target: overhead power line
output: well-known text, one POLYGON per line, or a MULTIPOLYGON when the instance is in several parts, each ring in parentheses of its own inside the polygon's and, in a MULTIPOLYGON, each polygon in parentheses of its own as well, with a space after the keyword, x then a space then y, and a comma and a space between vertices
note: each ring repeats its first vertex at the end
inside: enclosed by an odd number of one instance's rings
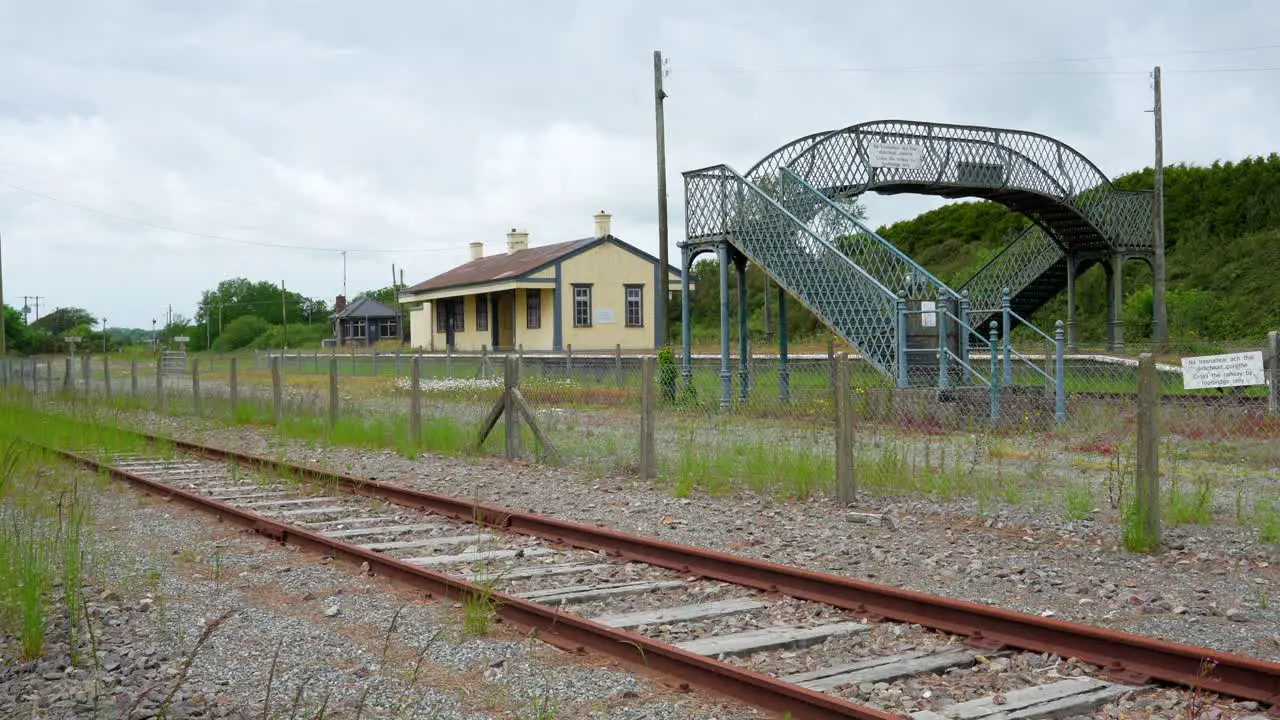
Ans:
MULTIPOLYGON (((1280 43, 1258 45, 1214 48, 1155 51, 1128 54, 1064 57, 1039 57, 971 63, 956 63, 921 65, 849 66, 812 65, 808 66, 752 67, 744 66, 700 66, 681 67, 682 72, 800 72, 879 73, 960 73, 1028 65, 1062 64, 1162 58, 1173 56, 1197 56, 1245 53, 1280 49, 1280 43)), ((1093 70, 1044 69, 1040 70, 1013 70, 995 74, 1069 75, 1127 75, 1148 74, 1148 70, 1093 70)), ((1280 67, 1242 67, 1238 68, 1205 68, 1181 70, 1178 73, 1263 72, 1278 71, 1280 67)))

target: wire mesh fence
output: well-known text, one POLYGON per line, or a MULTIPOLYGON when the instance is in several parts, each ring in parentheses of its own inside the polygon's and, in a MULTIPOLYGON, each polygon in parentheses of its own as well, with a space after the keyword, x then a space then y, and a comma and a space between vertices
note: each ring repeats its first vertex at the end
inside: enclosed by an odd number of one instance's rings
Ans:
MULTIPOLYGON (((123 410, 150 410, 228 424, 274 426, 283 438, 392 449, 411 457, 423 451, 452 455, 479 453, 530 456, 594 473, 645 473, 669 484, 677 495, 748 488, 793 497, 840 492, 850 482, 858 493, 924 493, 982 504, 1040 498, 1045 502, 1116 505, 1134 465, 1137 419, 1138 361, 1129 356, 1090 347, 1062 357, 1063 397, 1059 401, 1057 356, 1042 344, 1026 342, 1009 355, 977 347, 960 364, 952 354, 912 364, 904 384, 855 355, 836 352, 738 357, 695 355, 688 365, 668 349, 656 354, 591 353, 435 354, 277 351, 251 355, 190 357, 178 368, 150 359, 83 357, 10 358, 3 365, 3 382, 58 400, 86 399, 123 410), (515 423, 490 422, 498 411, 517 415, 515 423), (1094 477, 1083 500, 1080 477, 1094 477), (508 404, 509 384, 518 391, 519 403, 508 404), (939 372, 948 375, 947 387, 939 387, 939 372)), ((1280 421, 1275 364, 1268 349, 1265 384, 1228 388, 1187 389, 1181 358, 1264 348, 1257 342, 1164 346, 1154 353, 1160 400, 1160 430, 1167 458, 1220 456, 1266 469, 1280 463, 1280 421)), ((1246 505, 1264 486, 1241 491, 1246 505)))

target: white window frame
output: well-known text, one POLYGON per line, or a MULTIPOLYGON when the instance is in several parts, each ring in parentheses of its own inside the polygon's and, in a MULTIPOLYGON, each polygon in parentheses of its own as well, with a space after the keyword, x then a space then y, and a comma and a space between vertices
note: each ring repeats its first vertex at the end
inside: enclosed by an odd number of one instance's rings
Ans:
POLYGON ((572 286, 573 298, 572 310, 573 314, 573 327, 578 328, 587 328, 592 327, 592 284, 576 284, 572 286), (581 302, 584 306, 581 318, 579 312, 581 302))
POLYGON ((644 327, 644 284, 629 284, 624 286, 624 327, 644 327), (634 308, 636 320, 632 322, 632 312, 634 308), (633 290, 636 296, 632 298, 633 290))

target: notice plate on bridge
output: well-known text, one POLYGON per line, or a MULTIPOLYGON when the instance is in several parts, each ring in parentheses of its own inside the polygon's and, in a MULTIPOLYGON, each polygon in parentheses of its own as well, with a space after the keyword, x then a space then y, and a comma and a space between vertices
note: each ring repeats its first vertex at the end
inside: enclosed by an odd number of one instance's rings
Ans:
POLYGON ((1262 385, 1266 382, 1263 364, 1263 355, 1261 351, 1253 351, 1209 356, 1189 357, 1181 359, 1184 390, 1262 385))
POLYGON ((869 142, 867 148, 869 164, 873 167, 913 170, 921 170, 923 163, 923 147, 918 145, 896 144, 877 142, 869 142))

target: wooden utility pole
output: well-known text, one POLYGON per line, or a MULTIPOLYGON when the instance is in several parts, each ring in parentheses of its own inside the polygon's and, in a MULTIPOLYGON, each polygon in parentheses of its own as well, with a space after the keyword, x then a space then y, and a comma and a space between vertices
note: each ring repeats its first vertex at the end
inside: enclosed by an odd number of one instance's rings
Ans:
POLYGON ((1163 148, 1162 109, 1162 82, 1160 66, 1155 66, 1153 75, 1154 103, 1153 107, 1155 146, 1154 173, 1153 224, 1153 341, 1159 345, 1168 341, 1168 327, 1166 301, 1166 281, 1164 227, 1163 148))
POLYGON ((286 292, 284 283, 282 279, 280 286, 281 286, 282 316, 282 322, 283 344, 286 350, 288 346, 287 325, 287 313, 286 292))
POLYGON ((7 355, 7 342, 6 317, 3 294, 2 248, 0 248, 0 356, 7 355))
POLYGON ((657 173, 659 252, 659 264, 660 268, 659 281, 655 299, 655 319, 659 344, 665 345, 669 338, 668 329, 668 301, 670 294, 669 254, 668 245, 668 204, 666 174, 664 100, 667 96, 663 88, 664 63, 661 51, 654 50, 654 79, 657 173))

